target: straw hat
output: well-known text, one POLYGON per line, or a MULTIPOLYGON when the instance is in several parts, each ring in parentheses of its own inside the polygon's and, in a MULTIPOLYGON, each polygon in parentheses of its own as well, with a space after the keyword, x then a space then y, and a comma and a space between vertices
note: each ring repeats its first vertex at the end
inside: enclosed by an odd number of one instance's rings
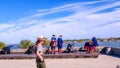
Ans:
POLYGON ((41 39, 45 38, 41 35, 37 37, 37 39, 41 39))

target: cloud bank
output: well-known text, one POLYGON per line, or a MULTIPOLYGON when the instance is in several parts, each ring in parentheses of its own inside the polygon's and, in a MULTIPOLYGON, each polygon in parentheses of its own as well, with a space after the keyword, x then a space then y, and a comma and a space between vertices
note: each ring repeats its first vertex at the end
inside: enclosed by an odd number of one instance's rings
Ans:
POLYGON ((105 38, 108 37, 120 37, 120 1, 114 1, 100 0, 102 1, 84 2, 80 2, 63 5, 56 7, 45 9, 37 9, 32 12, 34 14, 30 14, 29 16, 13 21, 11 21, 0 24, 0 41, 2 41, 6 43, 18 43, 23 39, 29 39, 33 41, 33 42, 35 41, 37 36, 40 35, 42 35, 50 39, 50 38, 52 34, 56 34, 57 38, 61 33, 63 35, 63 39, 77 39, 86 38, 90 38, 93 36, 105 38))

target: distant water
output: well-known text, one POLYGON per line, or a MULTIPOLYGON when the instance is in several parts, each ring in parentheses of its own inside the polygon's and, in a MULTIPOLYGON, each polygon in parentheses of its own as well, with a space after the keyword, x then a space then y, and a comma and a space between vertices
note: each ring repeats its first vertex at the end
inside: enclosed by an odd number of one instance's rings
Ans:
MULTIPOLYGON (((112 41, 110 42, 98 42, 99 46, 100 46, 113 47, 115 47, 120 48, 120 41, 112 41)), ((85 43, 81 42, 82 43, 75 43, 74 47, 75 46, 76 47, 80 47, 84 46, 85 43)), ((67 47, 67 44, 64 44, 64 47, 67 47)))
POLYGON ((8 44, 7 46, 13 45, 11 46, 14 46, 10 48, 12 49, 21 49, 19 48, 18 47, 19 44, 8 44))
POLYGON ((101 46, 114 47, 120 48, 120 41, 115 41, 117 42, 110 41, 112 42, 99 42, 100 47, 101 46))
MULTIPOLYGON (((98 42, 99 46, 114 47, 120 48, 120 41, 112 41, 110 42, 98 42)), ((84 43, 82 42, 80 43, 75 43, 74 47, 75 46, 76 47, 80 47, 84 46, 84 43)), ((13 44, 13 47, 10 49, 19 49, 18 46, 18 44, 13 44)), ((63 47, 67 47, 67 44, 63 44, 63 47)), ((9 46, 9 45, 8 44, 8 46, 9 46)))

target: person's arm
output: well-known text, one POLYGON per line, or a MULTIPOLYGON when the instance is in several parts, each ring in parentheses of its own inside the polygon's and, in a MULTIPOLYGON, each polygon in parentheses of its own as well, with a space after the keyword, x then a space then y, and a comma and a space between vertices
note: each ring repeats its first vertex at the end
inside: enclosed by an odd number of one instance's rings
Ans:
POLYGON ((62 44, 64 43, 64 42, 61 38, 62 44))
POLYGON ((42 55, 41 56, 40 51, 36 51, 36 54, 41 61, 44 61, 42 55))

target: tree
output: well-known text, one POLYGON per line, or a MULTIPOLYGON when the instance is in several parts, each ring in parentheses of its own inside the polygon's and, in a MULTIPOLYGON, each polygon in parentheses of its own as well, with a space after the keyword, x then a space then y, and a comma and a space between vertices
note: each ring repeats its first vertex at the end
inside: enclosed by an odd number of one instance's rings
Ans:
POLYGON ((24 49, 25 49, 32 45, 33 43, 29 40, 25 39, 27 40, 21 40, 21 41, 18 47, 24 49))
POLYGON ((0 42, 0 49, 4 48, 5 47, 5 43, 4 42, 0 42))
POLYGON ((50 42, 47 38, 44 38, 45 40, 43 45, 45 46, 49 46, 50 42))

